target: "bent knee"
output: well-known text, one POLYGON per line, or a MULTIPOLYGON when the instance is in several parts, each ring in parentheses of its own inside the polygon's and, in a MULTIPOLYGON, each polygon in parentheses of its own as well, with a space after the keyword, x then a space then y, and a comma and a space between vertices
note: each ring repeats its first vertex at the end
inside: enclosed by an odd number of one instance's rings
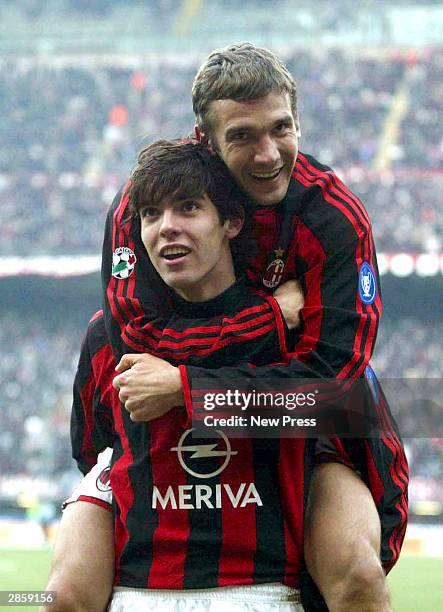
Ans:
POLYGON ((355 558, 352 562, 348 564, 346 580, 356 591, 366 592, 373 591, 377 587, 382 587, 386 581, 386 577, 380 560, 376 554, 372 551, 367 555, 361 555, 355 558))
POLYGON ((337 572, 325 590, 325 598, 332 610, 367 610, 389 610, 389 594, 385 575, 380 560, 374 552, 367 555, 360 555, 347 562, 342 568, 342 573, 337 572))

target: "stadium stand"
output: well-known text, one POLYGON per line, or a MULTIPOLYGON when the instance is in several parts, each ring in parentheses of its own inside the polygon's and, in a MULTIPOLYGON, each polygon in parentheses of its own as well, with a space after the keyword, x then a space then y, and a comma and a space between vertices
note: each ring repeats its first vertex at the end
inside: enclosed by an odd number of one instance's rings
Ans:
MULTIPOLYGON (((0 135, 3 145, 0 151, 0 208, 2 212, 4 237, 0 245, 0 253, 17 255, 95 253, 99 251, 104 213, 118 186, 125 181, 141 145, 158 137, 176 137, 191 132, 193 119, 189 98, 190 86, 199 62, 190 57, 179 64, 153 59, 134 67, 96 62, 86 65, 80 61, 61 66, 56 61, 4 60, 0 65, 0 135)), ((437 101, 441 92, 441 67, 437 59, 428 62, 426 58, 412 62, 409 54, 372 57, 351 57, 339 50, 324 53, 302 50, 287 55, 288 64, 298 80, 303 138, 300 146, 342 173, 350 175, 351 186, 362 198, 372 217, 379 250, 440 251, 443 209, 431 194, 442 187, 443 138, 436 126, 437 101), (393 159, 383 173, 375 172, 374 168, 382 137, 398 87, 411 72, 408 82, 409 110, 400 126, 397 138, 389 144, 393 159)))

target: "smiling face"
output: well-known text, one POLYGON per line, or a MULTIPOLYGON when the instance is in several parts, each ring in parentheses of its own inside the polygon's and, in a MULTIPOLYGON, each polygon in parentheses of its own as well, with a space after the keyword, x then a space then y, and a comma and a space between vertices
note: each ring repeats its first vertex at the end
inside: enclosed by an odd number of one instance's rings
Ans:
POLYGON ((273 205, 278 203, 285 197, 298 151, 298 144, 300 133, 298 120, 294 120, 289 94, 285 93, 272 92, 262 98, 246 101, 237 101, 230 99, 217 100, 210 103, 211 132, 209 142, 226 164, 240 187, 257 203, 263 205, 273 205))
POLYGON ((215 206, 205 193, 200 198, 188 199, 175 199, 172 195, 157 204, 144 206, 140 209, 142 241, 155 268, 166 284, 176 291, 183 298, 192 302, 200 302, 214 298, 235 282, 235 276, 229 241, 240 233, 243 222, 239 219, 229 219, 221 223, 215 206))

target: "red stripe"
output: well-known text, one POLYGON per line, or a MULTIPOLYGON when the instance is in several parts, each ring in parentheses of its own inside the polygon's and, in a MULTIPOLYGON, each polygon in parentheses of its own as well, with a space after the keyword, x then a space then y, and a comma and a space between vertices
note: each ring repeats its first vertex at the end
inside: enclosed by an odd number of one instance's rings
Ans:
POLYGON ((144 339, 144 331, 158 338, 165 336, 169 336, 175 339, 180 339, 185 338, 190 335, 201 334, 207 336, 211 334, 218 334, 222 327, 230 331, 233 330, 247 328, 257 323, 272 317, 269 306, 266 302, 257 306, 246 309, 242 311, 233 317, 224 317, 219 325, 188 327, 186 330, 178 331, 171 328, 158 328, 151 322, 144 324, 140 324, 145 320, 145 316, 141 319, 132 321, 130 326, 131 334, 140 339, 144 339), (254 314, 263 313, 268 313, 264 314, 259 317, 252 318, 245 322, 239 322, 244 318, 249 317, 254 314))
MULTIPOLYGON (((356 335, 354 341, 353 354, 351 359, 342 369, 337 375, 338 378, 344 378, 356 364, 361 357, 361 344, 366 321, 368 315, 363 313, 360 300, 357 291, 356 302, 356 310, 360 315, 360 319, 356 335)), ((362 233, 354 217, 345 207, 329 196, 325 190, 325 187, 322 183, 321 186, 323 193, 323 197, 337 208, 339 208, 352 224, 358 235, 361 235, 362 233)), ((363 363, 354 377, 358 377, 363 371, 367 363, 363 363)), ((296 176, 304 185, 308 186, 312 184, 312 181, 305 181, 302 177, 296 176)), ((296 348, 297 354, 300 350, 298 347, 303 341, 309 332, 306 332, 296 348)), ((366 350, 370 357, 372 353, 372 345, 369 343, 366 350)), ((307 350, 312 350, 316 347, 309 349, 312 344, 312 339, 308 338, 307 350)), ((363 262, 356 253, 357 266, 361 265, 363 262)), ((299 241, 301 251, 303 247, 303 242, 301 238, 299 241)), ((304 316, 306 307, 306 302, 302 313, 304 316)), ((318 342, 319 336, 313 336, 318 342)), ((319 184, 318 181, 314 181, 315 184, 319 184)), ((357 243, 357 250, 359 247, 359 243, 357 243)), ((321 296, 320 289, 318 289, 321 296)))
POLYGON ((319 179, 313 180, 304 176, 300 172, 296 177, 299 182, 306 187, 310 187, 314 185, 318 185, 322 189, 324 201, 328 202, 341 211, 346 217, 349 221, 353 227, 356 233, 357 237, 362 238, 364 234, 355 217, 348 209, 345 205, 339 202, 334 198, 330 194, 327 190, 323 180, 319 179))
POLYGON ((142 344, 132 340, 127 334, 124 330, 121 335, 121 338, 123 342, 127 345, 127 347, 135 352, 148 352, 146 348, 142 344))
MULTIPOLYGON (((371 305, 366 306, 367 313, 363 311, 363 305, 358 290, 356 293, 356 301, 355 310, 360 316, 358 328, 355 336, 353 350, 353 355, 351 359, 342 369, 337 376, 339 378, 346 378, 362 358, 362 350, 364 358, 357 370, 353 373, 353 377, 357 378, 363 374, 365 367, 369 362, 374 348, 378 326, 379 316, 375 311, 371 305), (370 326, 362 349, 364 330, 369 319, 370 326)), ((356 260, 357 266, 359 270, 365 258, 363 254, 356 253, 356 260)), ((378 287, 377 298, 377 302, 379 306, 379 310, 381 310, 381 304, 379 288, 378 287)), ((361 245, 362 250, 364 245, 361 245)))
MULTIPOLYGON (((244 330, 250 330, 252 327, 273 319, 273 312, 269 311, 268 313, 244 323, 239 323, 232 325, 224 325, 224 319, 221 325, 215 327, 217 333, 209 337, 208 336, 195 338, 189 338, 180 342, 175 342, 164 337, 168 336, 173 337, 174 335, 169 333, 171 329, 165 328, 164 333, 155 328, 148 329, 148 326, 144 326, 142 332, 129 326, 128 331, 134 338, 143 341, 149 338, 150 342, 147 342, 151 345, 154 340, 145 334, 149 332, 159 340, 159 346, 166 348, 182 348, 196 346, 207 345, 229 334, 244 330)), ((204 328, 200 327, 196 328, 190 328, 192 334, 195 329, 195 334, 200 334, 204 333, 204 328)))
POLYGON ((90 325, 92 323, 103 316, 103 310, 101 309, 95 313, 91 318, 89 322, 90 325))
POLYGON ((304 527, 303 523, 304 511, 304 455, 305 439, 280 439, 279 475, 281 500, 284 519, 284 531, 286 554, 285 576, 283 582, 289 586, 298 587, 303 557, 303 533, 304 527))
POLYGON ((290 355, 302 360, 304 356, 315 350, 321 334, 321 327, 323 316, 323 309, 321 289, 321 280, 323 277, 323 271, 326 258, 326 254, 321 244, 309 228, 300 221, 296 227, 296 241, 299 246, 300 257, 307 262, 309 269, 306 275, 306 282, 309 287, 304 306, 301 312, 304 325, 304 332, 302 336, 295 346, 294 350, 290 355))
POLYGON ((315 167, 309 161, 302 153, 298 153, 297 162, 295 168, 298 170, 304 169, 305 174, 309 171, 318 178, 323 178, 327 182, 330 191, 334 193, 350 205, 358 218, 369 231, 370 227, 370 219, 363 205, 357 197, 346 187, 332 170, 328 171, 325 171, 315 167))
POLYGON ((178 366, 181 378, 183 389, 183 393, 185 402, 185 406, 187 414, 186 428, 192 427, 192 419, 193 415, 192 402, 192 396, 187 371, 185 366, 181 364, 178 366))
POLYGON ((395 461, 391 461, 389 472, 392 480, 401 491, 401 496, 395 507, 401 516, 401 520, 392 532, 389 544, 393 557, 393 562, 387 567, 390 569, 398 557, 400 553, 401 544, 403 540, 409 512, 407 498, 408 472, 406 458, 401 444, 391 425, 387 412, 383 407, 385 402, 383 401, 377 405, 377 412, 381 423, 382 431, 381 441, 391 450, 395 461), (383 431, 388 431, 387 435, 383 435, 383 431), (405 478, 398 476, 403 473, 405 478))
MULTIPOLYGON (((222 544, 219 565, 219 587, 241 584, 249 584, 253 582, 254 562, 254 557, 256 549, 256 504, 250 504, 235 508, 230 504, 222 504, 222 544)), ((248 439, 233 439, 231 442, 233 451, 237 451, 237 455, 233 457, 228 465, 220 476, 220 484, 229 484, 235 495, 242 483, 245 483, 244 492, 251 482, 255 482, 255 473, 252 463, 252 441, 248 439)), ((262 491, 257 492, 263 496, 262 491)), ((265 499, 261 500, 266 503, 265 499)))
MULTIPOLYGON (((158 524, 153 535, 153 549, 152 562, 148 579, 147 588, 183 589, 183 585, 187 546, 190 531, 189 510, 183 509, 173 509, 169 505, 164 509, 160 506, 158 513, 158 524)), ((187 477, 184 470, 180 468, 177 457, 177 453, 168 450, 176 446, 183 432, 182 421, 175 410, 166 413, 162 418, 153 420, 150 424, 150 460, 153 480, 153 484, 158 486, 162 496, 166 493, 167 487, 171 486, 176 494, 178 486, 187 484, 187 477)), ((151 499, 146 501, 151 504, 151 499)))
POLYGON ((113 393, 114 398, 113 411, 116 434, 120 437, 123 450, 123 455, 116 461, 111 470, 110 477, 111 486, 113 491, 114 498, 120 509, 120 516, 116 515, 115 520, 114 540, 115 542, 115 565, 116 569, 115 584, 119 584, 119 573, 121 556, 125 546, 129 540, 129 533, 127 527, 127 514, 132 507, 134 502, 134 494, 127 469, 134 463, 134 459, 124 427, 122 412, 123 409, 119 400, 116 392, 113 393))
MULTIPOLYGON (((395 454, 395 459, 390 468, 391 478, 399 488, 401 492, 400 500, 396 504, 396 508, 402 518, 393 531, 390 540, 390 547, 393 552, 395 552, 392 559, 397 560, 400 553, 401 545, 403 540, 409 514, 407 495, 407 490, 408 482, 404 482, 404 479, 398 477, 397 475, 406 468, 406 462, 403 450, 399 443, 392 446, 397 446, 397 451, 395 454)), ((386 442, 388 445, 388 441, 386 438, 386 442)))
POLYGON ((188 341, 180 343, 176 343, 161 340, 159 343, 147 336, 139 341, 130 337, 125 330, 121 336, 125 343, 136 351, 146 351, 148 349, 155 351, 156 355, 163 358, 167 357, 176 361, 181 360, 191 355, 205 355, 210 354, 232 344, 244 341, 253 340, 266 334, 274 329, 276 325, 271 313, 265 318, 273 318, 269 323, 257 329, 246 332, 239 335, 233 335, 221 334, 219 338, 206 339, 202 338, 189 339, 188 341), (210 346, 203 347, 199 349, 193 349, 198 345, 207 344, 211 342, 210 346), (180 348, 189 347, 188 351, 174 351, 176 347, 180 348))
POLYGON ((90 496, 84 495, 80 495, 76 501, 81 501, 91 503, 102 507, 109 511, 112 511, 112 504, 108 504, 108 503, 100 499, 90 496))
POLYGON ((243 318, 247 317, 253 314, 257 314, 261 312, 266 311, 265 312, 269 310, 269 305, 265 302, 261 304, 244 310, 232 317, 224 317, 222 321, 229 323, 235 323, 243 318))
MULTIPOLYGON (((332 172, 321 171, 310 164, 305 156, 300 153, 297 162, 294 178, 306 186, 315 184, 321 187, 324 199, 340 210, 350 221, 359 238, 363 240, 360 248, 365 250, 359 256, 357 252, 356 261, 359 269, 365 259, 373 266, 371 247, 371 228, 369 219, 365 210, 361 203, 332 172), (332 192, 351 206, 353 214, 341 203, 331 195, 332 192), (313 173, 315 177, 309 177, 307 169, 313 173), (357 220, 362 223, 366 231, 362 230, 357 220), (343 191, 339 191, 335 185, 339 186, 343 191)), ((357 377, 361 375, 372 354, 375 342, 378 319, 378 315, 372 306, 367 306, 368 313, 363 313, 360 299, 357 293, 356 302, 356 309, 361 316, 354 343, 354 352, 351 361, 339 372, 338 377, 345 378, 362 357, 362 351, 365 359, 353 375, 357 377), (370 321, 370 327, 362 349, 363 335, 368 316, 370 321)), ((381 313, 381 302, 378 290, 376 305, 381 313)))
POLYGON ((84 426, 81 450, 81 456, 86 459, 91 468, 96 463, 97 455, 92 443, 92 431, 94 426, 93 413, 93 397, 96 386, 95 380, 93 376, 91 376, 85 386, 81 389, 80 394, 84 417, 84 426))
MULTIPOLYGON (((260 325, 268 321, 272 322, 272 326, 275 325, 272 311, 262 316, 248 322, 231 325, 226 325, 222 324, 221 328, 221 332, 218 338, 218 341, 222 340, 232 334, 246 330, 254 332, 251 328, 256 325, 260 325)), ((217 337, 213 338, 192 338, 179 342, 174 342, 162 339, 159 343, 159 348, 168 348, 175 349, 196 346, 206 345, 210 342, 217 341, 217 337)), ((241 338, 245 337, 248 334, 242 334, 241 338)))
POLYGON ((84 427, 81 451, 82 456, 87 459, 91 467, 97 462, 97 454, 92 439, 92 433, 95 425, 94 414, 94 395, 97 385, 97 381, 101 379, 101 374, 106 368, 112 355, 109 353, 110 349, 109 345, 105 345, 91 357, 91 374, 86 384, 80 391, 80 397, 82 405, 84 418, 84 427))
POLYGON ((191 350, 178 352, 167 349, 163 350, 160 345, 156 351, 156 355, 162 358, 168 357, 176 361, 183 360, 191 356, 202 356, 210 354, 232 344, 249 340, 253 340, 266 334, 275 328, 275 324, 273 320, 271 323, 257 330, 254 330, 249 333, 245 333, 240 336, 232 336, 218 341, 213 345, 206 348, 196 349, 194 350, 191 346, 191 350))
POLYGON ((271 296, 266 296, 267 301, 268 301, 272 308, 276 323, 280 350, 283 360, 288 354, 288 349, 286 341, 285 325, 283 320, 283 316, 279 306, 277 300, 271 296))
MULTIPOLYGON (((363 335, 367 319, 367 315, 362 311, 362 304, 357 290, 355 310, 360 316, 357 331, 355 335, 353 349, 353 353, 352 357, 337 375, 337 378, 346 378, 361 358, 361 347, 363 335)), ((366 361, 362 363, 355 375, 357 378, 362 374, 370 358, 372 352, 370 344, 368 345, 369 355, 366 361)))
POLYGON ((137 339, 144 340, 148 334, 159 340, 164 336, 169 336, 174 339, 180 339, 185 338, 190 335, 201 334, 205 335, 205 339, 212 334, 212 337, 217 337, 223 325, 203 326, 191 328, 183 332, 177 332, 169 328, 164 328, 162 329, 157 327, 151 322, 141 326, 137 326, 138 321, 134 321, 128 325, 128 332, 137 339))
POLYGON ((371 450, 367 441, 364 441, 365 447, 365 453, 367 462, 367 466, 368 474, 370 481, 370 490, 375 503, 378 508, 385 490, 384 482, 381 477, 375 464, 373 456, 371 450))

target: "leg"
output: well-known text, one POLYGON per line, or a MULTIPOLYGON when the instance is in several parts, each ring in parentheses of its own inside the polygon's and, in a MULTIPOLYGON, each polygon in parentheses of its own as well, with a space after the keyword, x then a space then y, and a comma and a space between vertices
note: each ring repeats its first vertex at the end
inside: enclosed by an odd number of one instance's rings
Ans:
POLYGON ((50 577, 46 590, 57 591, 57 602, 42 610, 49 612, 103 612, 111 595, 114 573, 113 524, 113 516, 111 511, 93 503, 78 501, 68 505, 64 511, 57 535, 50 577))
POLYGON ((380 520, 370 491, 356 474, 349 468, 339 463, 332 462, 319 465, 314 470, 311 484, 306 518, 305 535, 305 556, 307 567, 323 596, 331 612, 387 612, 391 610, 385 576, 380 559, 380 520))

